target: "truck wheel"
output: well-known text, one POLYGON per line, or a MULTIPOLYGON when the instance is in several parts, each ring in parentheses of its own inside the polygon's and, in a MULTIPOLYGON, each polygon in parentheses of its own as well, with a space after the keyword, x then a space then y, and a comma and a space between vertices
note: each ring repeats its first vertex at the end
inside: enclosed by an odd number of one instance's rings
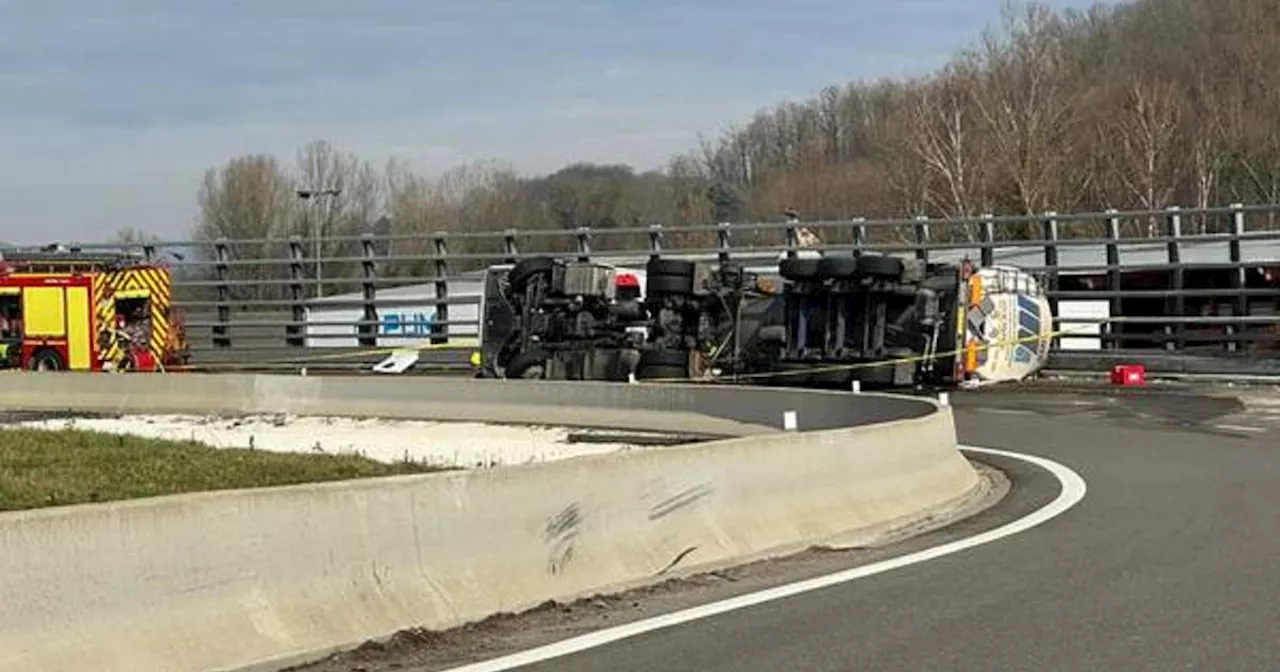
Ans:
POLYGON ((668 276, 687 277, 691 279, 695 274, 696 265, 692 261, 673 259, 658 259, 650 259, 646 266, 646 272, 647 276, 668 276))
POLYGON ((637 368, 636 376, 637 380, 654 380, 674 382, 685 381, 689 379, 687 369, 683 367, 665 366, 658 366, 642 366, 637 368))
POLYGON ((508 280, 512 290, 518 293, 523 293, 530 279, 538 275, 550 275, 554 268, 554 259, 547 257, 535 257, 522 260, 514 265, 508 275, 508 280))
POLYGON ((816 275, 823 278, 846 279, 856 276, 859 268, 857 259, 850 257, 825 257, 817 261, 816 275))
POLYGON ((804 281, 816 279, 818 272, 818 259, 811 259, 789 258, 781 261, 779 265, 779 274, 786 279, 796 281, 804 281))
POLYGON ((865 254, 857 258, 857 270, 859 274, 878 277, 895 278, 900 277, 904 269, 903 261, 898 258, 886 255, 875 255, 865 254))
POLYGON ((511 360, 504 369, 503 377, 509 379, 541 379, 546 377, 546 363, 544 358, 538 354, 525 352, 518 355, 511 360))
POLYGON ((662 259, 651 259, 646 266, 646 294, 652 296, 689 294, 693 292, 696 266, 693 262, 684 260, 662 259))
POLYGON ((688 380, 689 351, 681 349, 661 349, 659 350, 650 350, 642 352, 636 368, 636 379, 688 380))
POLYGON ((42 349, 34 353, 29 364, 30 370, 47 371, 57 371, 65 369, 65 366, 60 355, 55 351, 48 349, 42 349))
POLYGON ((693 290, 693 278, 689 276, 667 275, 649 275, 646 280, 646 295, 651 296, 674 295, 684 295, 691 294, 693 290))

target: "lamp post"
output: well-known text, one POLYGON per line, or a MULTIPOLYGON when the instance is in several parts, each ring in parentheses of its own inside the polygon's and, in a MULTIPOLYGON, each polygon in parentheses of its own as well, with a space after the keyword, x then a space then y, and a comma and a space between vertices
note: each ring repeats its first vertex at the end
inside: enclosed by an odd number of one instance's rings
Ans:
MULTIPOLYGON (((316 298, 320 297, 322 293, 321 251, 320 236, 320 219, 316 218, 311 222, 309 207, 304 206, 304 228, 311 228, 312 248, 313 258, 315 267, 316 289, 316 298)), ((296 195, 304 201, 317 200, 322 196, 335 197, 341 193, 341 189, 336 188, 318 189, 296 189, 296 195)))

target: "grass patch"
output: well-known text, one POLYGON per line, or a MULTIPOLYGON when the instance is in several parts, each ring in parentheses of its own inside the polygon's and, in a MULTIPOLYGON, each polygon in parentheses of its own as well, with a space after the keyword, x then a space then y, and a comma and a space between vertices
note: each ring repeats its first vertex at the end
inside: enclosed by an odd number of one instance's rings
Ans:
POLYGON ((141 498, 173 494, 232 489, 264 487, 439 471, 441 467, 411 462, 384 463, 356 455, 276 453, 259 450, 216 448, 195 442, 180 442, 80 430, 48 430, 0 427, 0 511, 7 511, 141 498))

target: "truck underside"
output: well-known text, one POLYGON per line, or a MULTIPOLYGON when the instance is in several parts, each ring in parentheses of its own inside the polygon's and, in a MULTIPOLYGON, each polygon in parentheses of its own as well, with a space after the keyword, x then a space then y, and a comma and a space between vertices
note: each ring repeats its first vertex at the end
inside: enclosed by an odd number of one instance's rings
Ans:
POLYGON ((970 299, 968 265, 940 265, 882 255, 861 254, 804 259, 787 257, 767 273, 750 272, 738 264, 651 258, 644 270, 644 292, 618 285, 619 270, 604 264, 542 257, 526 259, 511 267, 489 269, 482 304, 480 377, 623 381, 631 379, 664 382, 713 381, 848 389, 855 381, 867 387, 950 386, 963 380, 964 312, 970 299))

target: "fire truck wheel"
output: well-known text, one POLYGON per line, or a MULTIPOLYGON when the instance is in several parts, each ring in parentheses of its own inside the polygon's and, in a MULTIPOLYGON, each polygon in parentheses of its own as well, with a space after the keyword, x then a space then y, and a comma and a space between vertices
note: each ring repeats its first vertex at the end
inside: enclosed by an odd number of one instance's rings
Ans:
POLYGON ((846 279, 857 275, 858 269, 858 260, 852 257, 824 257, 818 261, 816 271, 818 276, 823 278, 846 279))
POLYGON ((514 265, 508 275, 508 280, 512 290, 522 294, 529 280, 538 275, 549 275, 554 267, 554 259, 547 257, 535 257, 522 260, 514 265))
POLYGON ((41 349, 34 353, 29 365, 32 370, 47 371, 52 371, 63 370, 65 367, 61 357, 57 352, 49 349, 41 349))
POLYGON ((787 258, 781 261, 779 265, 779 275, 788 280, 799 281, 814 280, 817 276, 819 264, 819 259, 787 258))
POLYGON ((858 272, 863 275, 891 278, 899 278, 903 272, 904 265, 902 260, 892 256, 864 254, 857 259, 858 272))

